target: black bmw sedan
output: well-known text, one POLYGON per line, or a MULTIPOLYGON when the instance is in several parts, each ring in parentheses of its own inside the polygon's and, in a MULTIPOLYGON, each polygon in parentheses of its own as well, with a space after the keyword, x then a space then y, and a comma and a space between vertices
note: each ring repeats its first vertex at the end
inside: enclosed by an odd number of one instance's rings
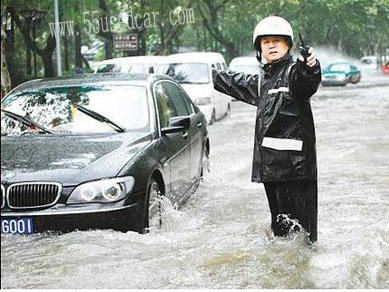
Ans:
POLYGON ((64 231, 98 229, 131 230, 143 233, 153 226, 161 223, 161 198, 170 200, 179 207, 197 188, 207 163, 210 147, 204 116, 183 90, 174 80, 162 75, 102 74, 69 78, 38 80, 27 82, 17 87, 1 101, 1 232, 16 234, 34 233, 50 230, 64 231))

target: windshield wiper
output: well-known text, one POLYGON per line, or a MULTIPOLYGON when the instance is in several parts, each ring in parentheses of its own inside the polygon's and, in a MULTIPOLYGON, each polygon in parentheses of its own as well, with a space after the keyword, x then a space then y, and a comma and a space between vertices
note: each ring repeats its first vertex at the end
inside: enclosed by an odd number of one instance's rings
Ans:
POLYGON ((122 133, 126 131, 121 127, 112 121, 98 113, 83 106, 78 104, 73 104, 73 106, 77 107, 80 111, 93 118, 98 121, 106 123, 114 127, 116 131, 122 133))
POLYGON ((29 127, 34 127, 39 129, 47 134, 52 134, 52 132, 47 129, 43 126, 29 118, 25 117, 15 113, 2 109, 0 110, 6 114, 4 115, 6 115, 11 118, 21 122, 29 127))

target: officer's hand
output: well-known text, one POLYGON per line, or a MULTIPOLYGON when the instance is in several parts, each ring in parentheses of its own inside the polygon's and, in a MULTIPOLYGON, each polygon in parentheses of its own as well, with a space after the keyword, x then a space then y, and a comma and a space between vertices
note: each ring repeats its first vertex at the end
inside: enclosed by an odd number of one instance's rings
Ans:
MULTIPOLYGON (((315 66, 317 61, 316 60, 316 56, 315 56, 313 48, 311 47, 308 52, 311 54, 307 57, 307 63, 306 61, 307 66, 312 67, 314 67, 315 66)), ((304 58, 301 56, 300 55, 299 60, 302 62, 304 62, 304 58)))

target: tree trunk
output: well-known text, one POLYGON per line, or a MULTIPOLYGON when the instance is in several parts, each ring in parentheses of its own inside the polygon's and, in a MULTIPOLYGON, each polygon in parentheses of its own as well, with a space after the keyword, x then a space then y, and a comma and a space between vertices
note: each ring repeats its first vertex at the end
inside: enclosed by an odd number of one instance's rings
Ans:
POLYGON ((31 59, 32 61, 31 51, 27 45, 26 47, 26 75, 30 76, 31 74, 32 76, 32 70, 31 59))
POLYGON ((47 50, 46 52, 46 50, 42 53, 44 54, 40 54, 41 60, 42 58, 42 62, 44 69, 44 76, 47 77, 54 77, 55 75, 54 68, 53 55, 53 51, 47 50))
MULTIPOLYGON (((104 31, 104 21, 102 21, 99 29, 98 36, 104 38, 105 54, 105 59, 111 59, 113 55, 113 34, 110 30, 104 31)), ((110 19, 110 14, 105 0, 99 0, 99 8, 103 11, 102 18, 103 19, 110 19)))
POLYGON ((2 27, 1 29, 1 98, 8 93, 11 89, 11 81, 6 61, 6 47, 7 35, 3 29, 2 27))
POLYGON ((75 52, 75 67, 76 71, 79 70, 81 70, 82 66, 82 62, 81 47, 82 38, 81 33, 80 26, 81 25, 77 24, 75 26, 75 46, 74 44, 75 52))
MULTIPOLYGON (((201 16, 203 20, 203 23, 205 27, 216 42, 221 44, 226 49, 227 53, 227 62, 228 62, 235 57, 239 55, 238 44, 228 39, 223 35, 223 31, 219 28, 219 24, 217 18, 211 16, 217 15, 219 10, 224 6, 220 4, 218 5, 213 1, 207 0, 202 1, 205 3, 209 11, 209 15, 206 15, 203 11, 200 4, 198 4, 199 11, 201 16)), ((223 3, 226 4, 227 0, 223 3)))
POLYGON ((112 38, 107 38, 104 40, 105 52, 105 59, 112 59, 113 55, 113 38, 111 37, 112 38))
POLYGON ((54 69, 54 64, 52 59, 54 51, 56 46, 55 39, 53 36, 49 35, 46 41, 46 46, 44 49, 40 49, 33 41, 30 35, 30 30, 24 26, 22 24, 15 9, 12 7, 7 7, 12 16, 15 22, 23 36, 25 42, 29 49, 36 52, 42 59, 42 61, 44 68, 44 73, 45 77, 51 77, 55 76, 54 69))
POLYGON ((68 39, 67 34, 65 34, 64 39, 64 67, 65 71, 69 71, 69 60, 68 43, 68 39))
MULTIPOLYGON (((161 44, 159 48, 156 53, 156 55, 163 55, 172 50, 172 44, 173 38, 177 36, 178 31, 184 26, 176 24, 171 26, 169 32, 165 35, 161 26, 161 44)), ((194 1, 195 0, 188 0, 184 7, 182 7, 183 10, 187 9, 191 6, 194 1)))
MULTIPOLYGON (((165 37, 164 26, 161 25, 160 28, 160 49, 159 47, 158 51, 165 51, 165 37)), ((160 0, 160 9, 159 14, 160 12, 161 17, 163 17, 164 9, 164 0, 160 0)))

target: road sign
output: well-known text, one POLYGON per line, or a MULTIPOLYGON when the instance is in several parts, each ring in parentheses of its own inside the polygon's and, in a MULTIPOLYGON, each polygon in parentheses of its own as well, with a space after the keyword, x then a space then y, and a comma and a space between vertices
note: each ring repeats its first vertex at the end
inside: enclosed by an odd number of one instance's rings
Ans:
POLYGON ((138 39, 137 34, 114 34, 113 39, 113 46, 115 51, 134 51, 138 50, 138 39))

